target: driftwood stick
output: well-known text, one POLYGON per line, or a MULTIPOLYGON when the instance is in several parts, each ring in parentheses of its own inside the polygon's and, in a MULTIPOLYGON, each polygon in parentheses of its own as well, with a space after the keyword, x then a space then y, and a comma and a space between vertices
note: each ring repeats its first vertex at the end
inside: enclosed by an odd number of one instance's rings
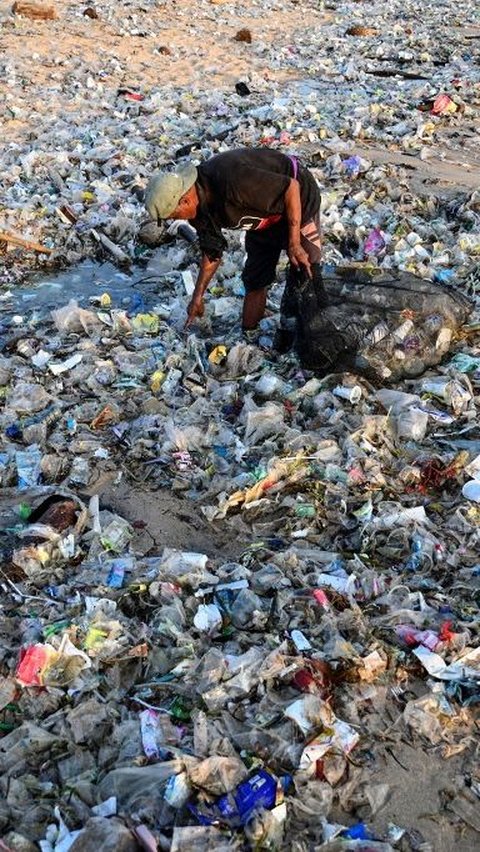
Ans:
POLYGON ((48 248, 39 243, 6 232, 0 231, 0 242, 6 242, 29 250, 47 254, 52 254, 53 249, 48 248))
POLYGON ((32 2, 28 0, 16 0, 12 7, 12 14, 23 16, 35 20, 54 20, 59 17, 54 5, 41 2, 32 2))

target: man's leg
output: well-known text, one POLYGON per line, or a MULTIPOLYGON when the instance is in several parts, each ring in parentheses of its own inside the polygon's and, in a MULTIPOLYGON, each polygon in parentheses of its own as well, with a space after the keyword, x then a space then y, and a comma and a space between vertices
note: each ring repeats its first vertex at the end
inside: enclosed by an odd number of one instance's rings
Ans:
POLYGON ((264 317, 267 295, 267 288, 265 287, 259 290, 253 290, 247 293, 244 298, 242 320, 242 327, 244 331, 255 329, 259 322, 264 317))
POLYGON ((320 211, 314 217, 302 225, 300 233, 302 246, 308 254, 311 265, 321 263, 321 238, 320 211))
POLYGON ((316 308, 318 309, 328 306, 329 302, 327 293, 324 286, 322 272, 322 267, 320 212, 318 211, 317 215, 311 220, 304 224, 301 229, 301 243, 308 255, 311 264, 312 282, 316 308))
POLYGON ((244 299, 242 325, 243 330, 253 330, 264 317, 268 288, 275 279, 276 269, 285 237, 285 223, 281 222, 263 230, 257 231, 248 231, 245 240, 245 245, 247 256, 242 276, 246 294, 244 299))

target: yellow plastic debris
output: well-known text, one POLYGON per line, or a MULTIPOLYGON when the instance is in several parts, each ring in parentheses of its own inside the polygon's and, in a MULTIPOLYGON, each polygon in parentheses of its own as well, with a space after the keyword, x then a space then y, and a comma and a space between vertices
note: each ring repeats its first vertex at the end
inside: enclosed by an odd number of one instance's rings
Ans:
POLYGON ((160 389, 166 377, 166 373, 162 370, 158 368, 152 375, 150 379, 150 388, 153 393, 157 393, 160 389))
POLYGON ((227 356, 227 347, 224 345, 217 345, 211 352, 208 357, 209 362, 216 365, 220 365, 224 360, 227 356))

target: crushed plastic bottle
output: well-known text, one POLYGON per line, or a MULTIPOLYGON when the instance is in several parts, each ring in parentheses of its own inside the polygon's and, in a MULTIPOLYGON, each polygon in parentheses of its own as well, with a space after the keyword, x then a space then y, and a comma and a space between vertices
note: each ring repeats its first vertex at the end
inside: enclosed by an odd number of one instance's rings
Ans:
POLYGON ((38 445, 32 445, 25 450, 17 450, 15 455, 17 468, 18 482, 18 488, 25 489, 37 485, 40 479, 41 473, 41 468, 42 454, 38 445))
POLYGON ((209 806, 207 803, 200 805, 189 804, 189 809, 202 825, 209 825, 218 821, 232 827, 243 825, 250 819, 255 812, 261 809, 270 809, 274 807, 277 800, 278 781, 265 770, 259 770, 246 781, 241 783, 233 793, 221 797, 209 806))

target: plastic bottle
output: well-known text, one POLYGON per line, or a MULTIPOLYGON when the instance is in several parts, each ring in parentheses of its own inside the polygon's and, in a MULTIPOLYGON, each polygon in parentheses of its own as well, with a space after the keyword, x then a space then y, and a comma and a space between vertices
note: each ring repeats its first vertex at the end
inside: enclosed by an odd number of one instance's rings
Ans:
POLYGON ((432 565, 433 561, 433 542, 427 537, 417 531, 413 533, 411 540, 411 553, 405 564, 406 571, 416 571, 423 567, 428 567, 432 565))
POLYGON ((189 809, 203 825, 211 825, 218 820, 232 827, 238 827, 245 824, 257 810, 263 808, 269 810, 275 806, 277 795, 277 780, 265 770, 260 770, 239 785, 232 793, 220 797, 211 805, 206 804, 199 806, 190 804, 189 809))
POLYGON ((446 377, 441 376, 430 379, 424 379, 421 386, 422 391, 431 394, 452 407, 456 415, 461 414, 468 406, 472 397, 470 392, 457 381, 446 377))
POLYGON ((145 709, 140 714, 140 720, 142 743, 145 754, 149 759, 165 760, 169 757, 170 753, 168 749, 162 747, 162 732, 158 722, 159 714, 155 711, 151 709, 145 709))
POLYGON ((112 564, 106 580, 107 584, 110 588, 118 589, 122 587, 124 582, 126 566, 125 565, 125 560, 120 559, 114 560, 112 564))
POLYGON ((421 536, 417 534, 412 535, 411 548, 411 554, 406 563, 405 568, 410 571, 416 571, 421 568, 423 560, 422 554, 423 550, 423 541, 421 536))
POLYGON ((445 546, 440 543, 435 543, 433 551, 433 559, 436 564, 442 563, 445 561, 446 551, 445 546))
POLYGON ((362 390, 361 386, 357 385, 349 386, 339 385, 334 388, 332 392, 335 396, 342 398, 347 400, 353 404, 357 404, 361 400, 362 396, 362 390))
POLYGON ((170 235, 178 235, 182 236, 185 240, 193 244, 198 238, 197 232, 195 230, 187 221, 182 220, 178 220, 168 227, 167 233, 170 235))

